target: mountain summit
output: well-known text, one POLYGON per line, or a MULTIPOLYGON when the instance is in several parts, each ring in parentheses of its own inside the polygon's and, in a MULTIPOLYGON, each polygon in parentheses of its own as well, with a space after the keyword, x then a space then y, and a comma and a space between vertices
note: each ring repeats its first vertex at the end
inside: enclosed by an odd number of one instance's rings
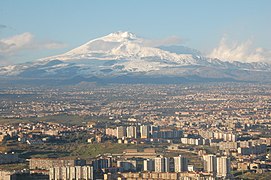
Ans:
POLYGON ((102 60, 106 59, 103 57, 107 56, 102 54, 106 54, 110 53, 123 44, 128 44, 139 43, 140 39, 136 37, 136 35, 132 33, 128 32, 124 32, 118 31, 119 32, 112 33, 106 36, 92 40, 64 54, 46 58, 40 59, 43 60, 50 60, 54 59, 65 60, 70 60, 86 58, 97 58, 102 60))
MULTIPOLYGON (((75 77, 81 77, 86 81, 96 79, 109 79, 125 77, 125 82, 129 82, 129 79, 140 78, 147 79, 168 78, 167 83, 170 83, 170 79, 174 79, 173 83, 179 82, 179 78, 186 81, 190 80, 194 81, 198 79, 203 80, 221 81, 226 79, 236 81, 264 81, 268 80, 271 74, 271 65, 266 63, 252 63, 230 62, 225 62, 218 59, 213 59, 202 56, 197 50, 193 50, 189 48, 181 46, 167 47, 147 47, 145 39, 137 37, 134 33, 120 31, 90 41, 82 45, 63 54, 45 58, 32 62, 16 65, 0 67, 0 75, 4 77, 41 79, 67 79, 75 77)), ((138 83, 142 82, 139 79, 138 83)))
POLYGON ((144 44, 144 39, 138 38, 135 34, 128 32, 123 32, 119 31, 119 32, 112 33, 106 36, 92 40, 82 45, 81 46, 61 55, 45 58, 41 59, 42 61, 59 59, 57 60, 69 61, 80 60, 84 59, 105 60, 133 60, 131 61, 143 60, 149 57, 162 60, 162 59, 172 61, 178 61, 181 59, 192 60, 191 55, 180 55, 159 49, 160 48, 146 47, 144 44))

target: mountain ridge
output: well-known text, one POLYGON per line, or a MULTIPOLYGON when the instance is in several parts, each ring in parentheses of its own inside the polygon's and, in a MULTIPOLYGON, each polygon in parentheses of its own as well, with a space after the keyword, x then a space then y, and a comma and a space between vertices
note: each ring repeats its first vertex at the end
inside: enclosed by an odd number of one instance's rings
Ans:
POLYGON ((271 65, 263 62, 247 63, 237 61, 231 62, 205 57, 198 51, 187 47, 163 47, 150 47, 146 46, 145 39, 137 37, 134 33, 119 31, 106 36, 94 39, 86 43, 63 54, 39 59, 37 61, 14 65, 0 67, 0 75, 4 77, 37 78, 64 78, 68 79, 79 76, 86 78, 97 77, 97 79, 102 78, 107 78, 127 76, 131 77, 135 76, 154 78, 155 76, 174 77, 184 78, 193 76, 209 79, 215 78, 220 79, 231 79, 239 81, 255 80, 256 81, 266 81, 271 73, 271 65))

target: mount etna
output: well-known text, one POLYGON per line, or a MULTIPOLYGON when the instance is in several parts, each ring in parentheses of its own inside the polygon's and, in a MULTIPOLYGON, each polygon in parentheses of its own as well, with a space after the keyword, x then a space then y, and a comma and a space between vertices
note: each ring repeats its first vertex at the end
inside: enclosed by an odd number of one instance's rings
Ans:
POLYGON ((23 83, 44 84, 48 83, 55 84, 76 84, 84 81, 88 82, 115 83, 171 83, 194 82, 223 82, 227 81, 264 82, 271 82, 271 64, 262 62, 244 63, 242 60, 233 62, 210 58, 204 56, 197 50, 182 46, 166 46, 152 47, 148 46, 145 39, 137 37, 135 34, 128 32, 115 32, 103 37, 92 40, 82 45, 63 54, 44 58, 31 62, 0 67, 0 74, 2 83, 23 83))

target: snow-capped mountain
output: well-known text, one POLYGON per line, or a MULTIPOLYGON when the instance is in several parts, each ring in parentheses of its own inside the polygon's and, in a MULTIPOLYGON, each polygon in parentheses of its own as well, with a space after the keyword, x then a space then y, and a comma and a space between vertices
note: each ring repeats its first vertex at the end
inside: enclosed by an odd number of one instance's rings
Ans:
POLYGON ((143 59, 149 57, 156 57, 160 59, 167 59, 171 61, 177 61, 181 59, 191 58, 187 55, 179 55, 166 51, 156 48, 148 47, 144 46, 144 39, 138 38, 135 34, 127 32, 115 32, 117 33, 112 33, 106 36, 92 40, 87 43, 64 54, 47 58, 41 60, 53 60, 55 59, 67 61, 72 60, 88 59, 109 60, 120 60, 118 59, 136 60, 143 59))
POLYGON ((82 45, 63 54, 50 57, 43 58, 36 61, 22 64, 0 67, 0 76, 5 77, 32 78, 71 78, 80 76, 85 79, 94 77, 101 78, 109 78, 125 76, 134 77, 175 77, 194 77, 218 79, 249 80, 265 80, 271 73, 271 65, 266 63, 252 63, 230 62, 225 62, 218 59, 213 59, 205 57, 198 51, 190 48, 177 46, 171 47, 150 47, 146 45, 145 39, 137 37, 135 34, 128 32, 115 32, 103 37, 92 40, 82 45))
POLYGON ((85 63, 94 63, 95 60, 106 61, 119 61, 111 67, 116 68, 123 67, 122 70, 126 71, 141 72, 147 72, 160 69, 163 67, 168 67, 169 64, 174 65, 178 64, 187 65, 195 64, 194 58, 189 54, 180 54, 172 53, 157 48, 149 47, 144 46, 144 39, 138 38, 135 34, 127 32, 115 32, 117 33, 112 33, 104 37, 92 40, 87 43, 64 54, 47 58, 41 59, 43 61, 60 60, 66 62, 78 62, 78 60, 85 61, 85 63))

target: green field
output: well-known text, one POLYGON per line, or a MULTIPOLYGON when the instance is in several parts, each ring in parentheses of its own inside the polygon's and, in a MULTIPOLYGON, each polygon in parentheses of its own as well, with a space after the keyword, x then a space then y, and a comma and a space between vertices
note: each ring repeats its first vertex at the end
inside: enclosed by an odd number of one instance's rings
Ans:
POLYGON ((76 143, 54 144, 48 144, 32 146, 27 145, 18 143, 19 144, 14 144, 8 143, 4 145, 1 145, 0 148, 6 151, 11 152, 16 152, 20 153, 20 157, 24 158, 39 157, 72 157, 87 158, 91 158, 97 156, 98 154, 111 153, 115 154, 122 153, 124 149, 135 148, 146 148, 151 146, 142 144, 138 145, 132 144, 120 144, 108 142, 105 143, 94 144, 80 143, 76 143))

